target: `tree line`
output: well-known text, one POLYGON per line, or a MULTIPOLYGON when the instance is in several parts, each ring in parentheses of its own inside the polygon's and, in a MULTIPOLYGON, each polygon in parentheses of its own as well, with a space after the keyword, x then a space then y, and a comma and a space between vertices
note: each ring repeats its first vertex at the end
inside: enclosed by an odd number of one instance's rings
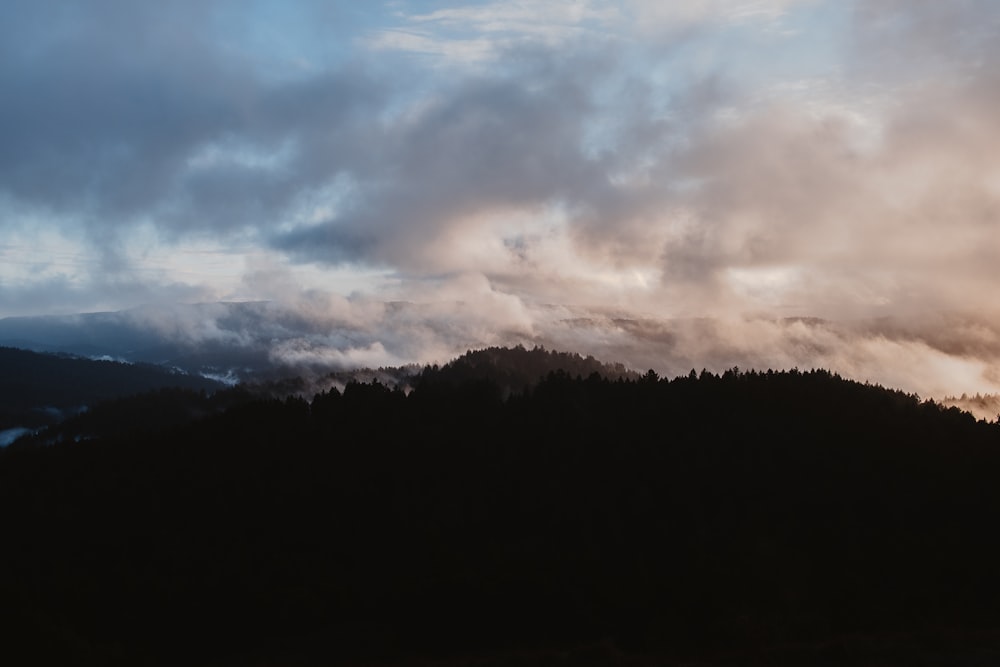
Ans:
POLYGON ((320 392, 309 400, 246 397, 198 419, 50 446, 23 446, 0 452, 0 496, 7 547, 0 549, 0 624, 21 655, 106 664, 224 662, 266 654, 285 664, 368 657, 438 656, 561 646, 604 640, 639 654, 698 657, 719 650, 761 651, 791 643, 821 643, 852 635, 992 628, 1000 617, 1000 543, 992 526, 999 511, 1000 427, 904 393, 844 379, 828 371, 694 373, 684 377, 580 375, 555 369, 517 391, 484 373, 460 376, 428 368, 407 389, 371 382, 320 392))

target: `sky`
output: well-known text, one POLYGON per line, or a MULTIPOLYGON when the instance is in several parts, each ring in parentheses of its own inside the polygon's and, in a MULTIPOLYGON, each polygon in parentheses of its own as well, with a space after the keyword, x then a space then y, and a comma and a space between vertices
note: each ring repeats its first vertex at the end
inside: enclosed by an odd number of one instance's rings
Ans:
POLYGON ((181 303, 255 302, 284 324, 274 354, 376 364, 441 361, 474 345, 538 343, 674 374, 701 367, 830 367, 847 375, 929 395, 1000 390, 1000 4, 993 0, 540 0, 341 2, 258 0, 4 0, 0 16, 0 317, 126 310, 179 314, 181 303))

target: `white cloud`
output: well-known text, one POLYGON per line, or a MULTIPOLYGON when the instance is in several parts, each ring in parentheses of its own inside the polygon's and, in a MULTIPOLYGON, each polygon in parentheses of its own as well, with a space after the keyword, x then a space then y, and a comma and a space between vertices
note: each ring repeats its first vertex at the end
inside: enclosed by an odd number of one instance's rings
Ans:
POLYGON ((436 26, 459 32, 468 31, 482 33, 534 36, 550 41, 577 34, 585 26, 593 24, 605 24, 619 18, 620 14, 613 5, 585 0, 548 0, 544 2, 522 2, 514 0, 507 0, 475 6, 463 6, 436 10, 429 13, 412 15, 406 18, 412 23, 436 26))
POLYGON ((542 46, 553 49, 565 43, 586 38, 600 40, 607 39, 616 23, 621 20, 621 14, 614 4, 587 0, 547 0, 543 2, 523 2, 512 0, 502 0, 473 6, 463 5, 439 9, 426 13, 400 14, 401 24, 393 28, 380 30, 364 41, 371 49, 394 50, 413 54, 440 58, 438 65, 465 67, 490 63, 495 64, 505 55, 527 46, 542 46))
POLYGON ((770 21, 778 20, 792 8, 813 0, 689 0, 685 2, 666 2, 655 0, 627 0, 624 4, 628 9, 637 27, 644 32, 665 32, 683 30, 710 24, 770 21))
POLYGON ((365 40, 368 47, 374 50, 389 50, 400 51, 423 56, 437 56, 448 62, 466 64, 480 64, 495 57, 497 46, 495 42, 485 39, 443 39, 428 33, 423 33, 411 30, 394 29, 379 31, 365 40))

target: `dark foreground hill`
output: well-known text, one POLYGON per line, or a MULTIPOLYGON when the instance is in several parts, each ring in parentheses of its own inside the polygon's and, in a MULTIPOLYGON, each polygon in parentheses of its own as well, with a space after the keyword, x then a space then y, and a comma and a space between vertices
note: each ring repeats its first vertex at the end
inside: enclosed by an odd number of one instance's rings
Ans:
POLYGON ((1000 616, 1000 541, 993 526, 1000 511, 1000 427, 901 393, 844 380, 827 372, 743 373, 735 371, 674 379, 613 380, 554 372, 528 391, 503 399, 501 386, 489 379, 419 382, 409 394, 378 384, 353 384, 306 400, 251 401, 189 426, 71 444, 0 451, 0 491, 5 545, 0 551, 0 645, 16 664, 210 664, 313 665, 430 660, 484 664, 899 664, 919 664, 928 655, 961 650, 990 663, 1000 616))

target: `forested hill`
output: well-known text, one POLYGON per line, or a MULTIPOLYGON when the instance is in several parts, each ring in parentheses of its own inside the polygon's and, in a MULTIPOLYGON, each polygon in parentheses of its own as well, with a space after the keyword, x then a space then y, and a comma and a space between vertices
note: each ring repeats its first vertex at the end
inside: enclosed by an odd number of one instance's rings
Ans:
POLYGON ((595 373, 607 379, 638 379, 638 374, 619 363, 604 363, 591 356, 583 357, 578 354, 548 350, 541 347, 535 347, 529 350, 519 345, 513 348, 493 347, 471 351, 440 367, 434 366, 425 368, 421 374, 421 379, 426 382, 462 383, 472 380, 488 380, 494 383, 505 393, 518 392, 535 385, 548 374, 557 371, 573 377, 587 377, 595 373))
POLYGON ((949 656, 936 664, 995 664, 1000 646, 1000 542, 993 527, 1000 510, 1000 426, 902 393, 852 382, 826 372, 732 372, 663 380, 650 373, 634 381, 551 372, 531 389, 504 399, 502 387, 490 380, 419 383, 408 393, 379 384, 353 384, 303 400, 248 400, 223 413, 182 427, 78 443, 0 450, 0 494, 6 547, 0 553, 0 643, 15 664, 369 664, 369 660, 408 665, 429 657, 459 664, 916 664, 935 651, 949 656))
POLYGON ((167 371, 155 366, 101 362, 12 350, 23 363, 10 365, 18 388, 33 383, 33 390, 19 394, 7 404, 14 412, 7 421, 19 425, 29 422, 33 426, 50 425, 33 436, 23 436, 21 445, 117 434, 144 427, 149 430, 181 424, 255 398, 312 397, 316 392, 357 382, 378 382, 390 388, 408 389, 417 384, 428 386, 442 382, 451 385, 486 379, 497 386, 504 396, 527 390, 555 370, 584 378, 594 373, 610 379, 639 378, 638 374, 619 364, 602 363, 591 357, 546 350, 540 347, 528 350, 520 346, 513 348, 490 348, 469 352, 443 366, 413 366, 338 371, 321 377, 303 376, 254 382, 223 390, 213 381, 167 371), (51 410, 39 410, 41 406, 77 407, 88 406, 86 413, 63 415, 51 410), (216 388, 207 396, 200 389, 216 388), (137 385, 136 378, 152 381, 137 385), (88 378, 86 370, 98 371, 88 378))
POLYGON ((197 390, 212 390, 221 387, 220 383, 197 376, 175 373, 165 368, 146 364, 129 364, 110 361, 101 361, 70 356, 39 353, 15 348, 0 347, 0 430, 16 426, 40 426, 56 419, 60 411, 77 409, 100 401, 166 387, 173 387, 197 390))

